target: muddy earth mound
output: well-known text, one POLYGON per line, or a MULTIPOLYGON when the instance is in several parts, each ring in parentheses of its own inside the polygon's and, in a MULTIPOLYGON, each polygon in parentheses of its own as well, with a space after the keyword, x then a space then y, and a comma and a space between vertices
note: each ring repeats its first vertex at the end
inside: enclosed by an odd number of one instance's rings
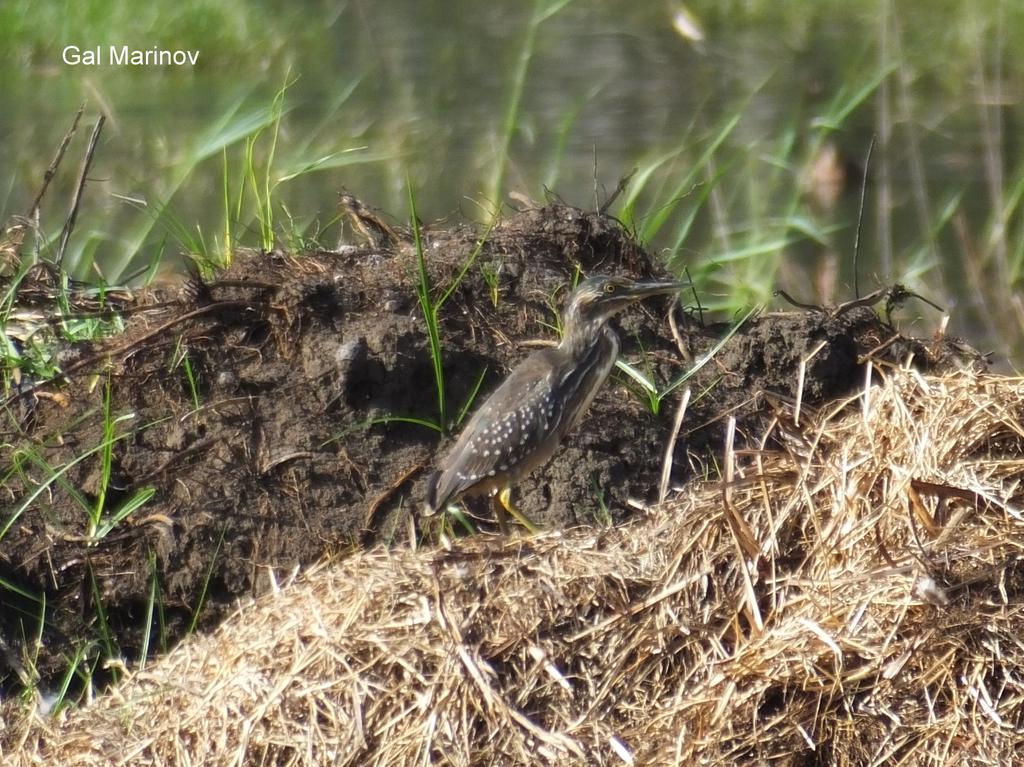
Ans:
MULTIPOLYGON (((407 540, 411 523, 426 540, 436 540, 439 518, 419 518, 427 475, 452 438, 441 434, 438 395, 424 316, 417 295, 420 262, 408 237, 391 232, 368 245, 339 247, 339 252, 239 254, 230 268, 207 280, 193 279, 174 291, 125 297, 127 331, 102 343, 62 352, 63 379, 18 392, 5 403, 0 575, 0 680, 7 691, 36 678, 54 686, 80 648, 83 664, 111 656, 132 659, 167 648, 191 630, 208 630, 243 597, 267 589, 280 574, 359 546, 407 540), (151 487, 153 496, 100 539, 88 537, 88 509, 109 519, 151 487)), ((693 394, 674 453, 672 482, 677 486, 714 463, 729 415, 737 417, 739 438, 772 414, 773 397, 795 398, 800 362, 806 359, 802 399, 808 408, 863 387, 868 356, 880 365, 901 363, 912 355, 919 366, 939 370, 975 358, 943 340, 905 340, 869 306, 854 304, 840 309, 755 315, 656 410, 634 382, 617 370, 572 438, 514 493, 522 509, 543 526, 603 525, 620 521, 655 496, 674 411, 686 386, 693 394)), ((556 337, 557 313, 578 274, 611 273, 643 278, 665 274, 614 219, 558 204, 522 211, 485 232, 466 227, 424 232, 423 249, 434 301, 457 283, 439 314, 444 371, 445 417, 451 428, 468 404, 486 395, 526 352, 556 337)), ((726 336, 729 325, 702 324, 699 311, 664 300, 651 300, 617 318, 624 357, 663 386, 688 370, 726 336)), ((490 517, 481 510, 477 529, 494 529, 490 517)))

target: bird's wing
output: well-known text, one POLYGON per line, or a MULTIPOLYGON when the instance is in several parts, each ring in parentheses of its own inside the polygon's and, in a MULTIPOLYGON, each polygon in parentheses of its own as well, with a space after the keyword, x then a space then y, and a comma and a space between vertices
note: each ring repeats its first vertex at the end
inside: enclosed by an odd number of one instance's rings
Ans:
POLYGON ((569 430, 578 422, 609 373, 617 352, 617 342, 610 333, 591 348, 582 360, 571 362, 557 349, 543 349, 531 355, 512 371, 502 384, 485 402, 474 415, 447 456, 443 469, 431 484, 431 506, 437 510, 476 484, 506 473, 521 476, 546 462, 569 430))
POLYGON ((433 484, 433 508, 438 509, 474 485, 496 475, 506 473, 519 465, 521 457, 535 454, 556 422, 558 409, 551 399, 551 377, 544 373, 551 368, 548 358, 554 350, 545 349, 534 353, 513 370, 497 390, 489 396, 472 417, 447 455, 442 470, 433 484))

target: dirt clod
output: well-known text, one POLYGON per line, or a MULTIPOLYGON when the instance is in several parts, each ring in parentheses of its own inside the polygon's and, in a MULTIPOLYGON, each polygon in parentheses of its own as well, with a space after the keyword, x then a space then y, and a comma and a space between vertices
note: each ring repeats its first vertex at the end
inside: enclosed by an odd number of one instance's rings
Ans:
MULTIPOLYGON (((216 625, 241 596, 263 592, 277 575, 357 546, 405 538, 406 518, 422 501, 427 468, 448 444, 436 431, 406 419, 438 420, 434 372, 417 291, 416 251, 404 241, 380 253, 366 247, 294 256, 278 252, 242 254, 218 277, 172 294, 134 296, 125 333, 69 356, 68 379, 43 389, 62 396, 32 399, 31 418, 25 418, 26 394, 10 400, 1 438, 16 449, 3 459, 7 492, 3 524, 20 511, 0 543, 0 679, 7 689, 17 684, 29 658, 46 685, 62 675, 75 648, 97 637, 97 600, 122 657, 139 657, 152 593, 159 593, 160 644, 171 645, 196 623, 200 631, 216 625), (152 499, 100 541, 87 539, 87 510, 96 508, 105 484, 102 512, 107 517, 147 487, 155 491, 152 499), (118 418, 107 483, 101 460, 108 386, 110 418, 118 418), (48 614, 40 647, 34 646, 40 602, 44 597, 48 614), (40 456, 59 476, 25 457, 40 456)), ((556 203, 510 216, 488 233, 480 253, 440 313, 447 414, 459 414, 481 378, 480 396, 487 394, 536 339, 549 339, 568 285, 580 272, 652 277, 663 273, 614 219, 556 203)), ((960 358, 942 341, 904 340, 869 307, 848 310, 759 315, 750 319, 688 383, 695 395, 675 455, 673 483, 682 484, 722 440, 724 416, 737 415, 741 433, 772 415, 761 394, 794 398, 801 360, 806 360, 803 400, 809 408, 863 386, 865 356, 875 350, 876 364, 901 363, 910 353, 925 368, 944 369, 960 358)), ((627 498, 650 499, 655 492, 679 389, 657 411, 626 377, 615 374, 578 430, 551 462, 515 489, 521 509, 548 528, 619 522, 631 513, 627 498)), ((679 376, 724 336, 726 325, 703 325, 678 307, 653 300, 618 320, 625 355, 663 385, 679 376), (675 312, 679 337, 670 330, 667 312, 675 312)), ((459 228, 426 232, 425 255, 435 299, 450 286, 475 249, 483 232, 459 228)))

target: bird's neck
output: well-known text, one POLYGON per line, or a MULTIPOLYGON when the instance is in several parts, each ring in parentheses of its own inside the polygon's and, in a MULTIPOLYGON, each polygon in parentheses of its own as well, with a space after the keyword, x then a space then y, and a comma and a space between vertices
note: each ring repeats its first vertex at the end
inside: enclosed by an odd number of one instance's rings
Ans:
POLYGON ((593 345, 602 341, 607 338, 617 346, 618 340, 613 330, 608 326, 606 318, 589 318, 576 321, 569 320, 563 323, 563 333, 559 348, 574 359, 578 359, 586 355, 593 345))

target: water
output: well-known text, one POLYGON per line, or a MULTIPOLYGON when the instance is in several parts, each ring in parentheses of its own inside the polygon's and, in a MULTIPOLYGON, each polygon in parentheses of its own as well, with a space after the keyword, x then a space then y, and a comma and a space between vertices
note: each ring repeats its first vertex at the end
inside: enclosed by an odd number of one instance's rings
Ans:
MULTIPOLYGON (((0 214, 5 219, 25 210, 78 104, 87 102, 86 118, 43 207, 43 229, 51 236, 60 229, 91 124, 102 111, 108 118, 73 240, 70 264, 80 277, 124 278, 164 251, 172 260, 184 249, 180 228, 212 248, 224 224, 223 153, 195 160, 216 126, 268 108, 281 85, 289 80, 272 179, 333 155, 324 168, 276 185, 276 224, 330 247, 338 240, 336 194, 343 187, 401 220, 407 215, 406 178, 413 184, 421 219, 483 218, 498 197, 514 191, 540 201, 549 190, 568 202, 591 208, 636 166, 643 171, 670 152, 679 155, 651 172, 631 221, 643 232, 684 173, 702 162, 730 119, 738 118, 650 244, 678 262, 695 264, 712 298, 749 281, 752 301, 779 284, 801 299, 840 301, 854 297, 853 245, 863 164, 873 136, 877 141, 868 174, 858 274, 861 292, 899 279, 953 310, 952 328, 979 344, 1019 360, 1024 349, 1014 287, 1024 246, 1017 208, 1021 73, 1022 9, 1000 2, 695 2, 686 7, 703 32, 702 42, 684 38, 672 23, 681 6, 668 3, 573 2, 541 23, 526 54, 533 5, 417 2, 223 3, 184 0, 134 13, 118 5, 90 12, 14 2, 1 12, 36 15, 21 29, 10 15, 0 72, 5 108, 0 119, 0 214), (60 62, 60 51, 68 42, 199 49, 196 68, 71 67, 60 62), (816 204, 798 191, 821 146, 835 146, 847 180, 834 205, 816 204), (525 78, 503 175, 504 126, 519 67, 525 59, 525 78), (786 249, 733 263, 728 255, 780 235, 786 249), (1001 204, 1007 213, 1004 239, 992 212, 1001 204), (676 239, 692 212, 692 224, 683 243, 676 239), (823 118, 838 117, 834 130, 823 128, 823 118), (124 199, 148 201, 145 211, 124 199)), ((232 201, 243 184, 241 141, 227 149, 232 201)), ((910 305, 904 316, 921 318, 920 333, 935 327, 939 315, 922 305, 910 305)), ((256 242, 250 198, 241 233, 256 242)), ((266 157, 270 133, 263 133, 255 154, 266 157)))

